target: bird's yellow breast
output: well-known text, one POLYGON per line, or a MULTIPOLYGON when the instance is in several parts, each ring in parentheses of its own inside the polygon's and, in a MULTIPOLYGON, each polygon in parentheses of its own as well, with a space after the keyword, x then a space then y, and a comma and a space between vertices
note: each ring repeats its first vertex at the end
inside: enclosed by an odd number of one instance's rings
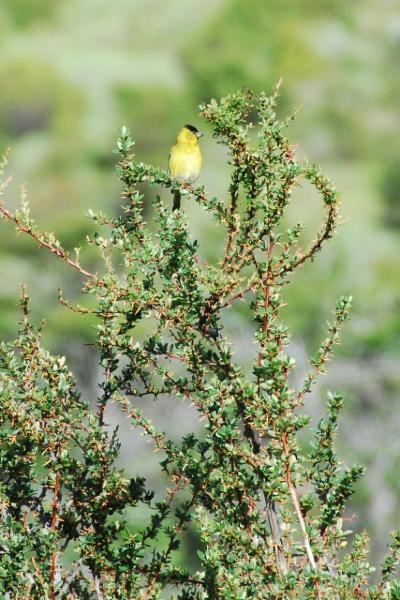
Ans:
POLYGON ((189 149, 185 148, 178 144, 175 144, 171 150, 169 165, 170 172, 173 178, 179 181, 191 183, 197 179, 200 171, 202 160, 200 150, 199 148, 189 149))
POLYGON ((169 169, 172 177, 178 181, 190 183, 194 182, 197 178, 201 169, 202 159, 200 148, 197 137, 189 131, 184 128, 179 134, 176 142, 171 149, 169 161, 169 169))

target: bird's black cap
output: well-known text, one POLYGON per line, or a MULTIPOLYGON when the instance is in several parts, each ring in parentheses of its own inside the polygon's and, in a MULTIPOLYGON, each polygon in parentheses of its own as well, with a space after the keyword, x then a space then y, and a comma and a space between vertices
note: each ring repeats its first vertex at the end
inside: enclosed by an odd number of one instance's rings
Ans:
POLYGON ((194 126, 190 124, 186 124, 184 127, 190 131, 195 135, 198 137, 200 137, 204 135, 194 126))
POLYGON ((195 134, 199 132, 199 130, 194 126, 190 124, 186 124, 184 127, 189 130, 193 133, 195 134))

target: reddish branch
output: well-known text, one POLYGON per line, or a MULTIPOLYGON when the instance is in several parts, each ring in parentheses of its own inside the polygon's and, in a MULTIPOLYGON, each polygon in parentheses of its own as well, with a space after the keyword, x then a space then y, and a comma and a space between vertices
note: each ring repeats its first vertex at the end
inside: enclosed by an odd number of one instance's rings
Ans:
MULTIPOLYGON (((308 170, 304 172, 305 177, 311 181, 318 191, 322 194, 327 211, 326 219, 316 238, 305 252, 297 255, 290 263, 284 266, 273 275, 280 278, 292 272, 303 265, 307 260, 312 259, 321 248, 322 244, 333 235, 337 223, 338 215, 338 202, 332 195, 332 191, 329 187, 329 183, 324 178, 317 176, 313 179, 308 170)), ((271 272, 268 270, 264 277, 257 281, 253 281, 249 280, 246 287, 235 293, 214 307, 210 307, 209 312, 232 305, 235 300, 243 298, 249 292, 253 290, 259 285, 269 286, 271 283, 271 272)))
POLYGON ((96 275, 84 269, 79 262, 71 259, 68 252, 60 246, 54 244, 44 238, 44 235, 37 232, 30 226, 24 225, 18 217, 10 211, 4 207, 5 206, 0 202, 0 213, 11 222, 14 222, 18 230, 19 231, 27 234, 31 237, 42 247, 46 248, 82 274, 90 278, 95 278, 96 275))
POLYGON ((330 205, 327 219, 324 226, 317 237, 306 252, 297 256, 293 262, 288 266, 282 269, 279 273, 280 276, 284 275, 293 271, 304 264, 305 261, 313 257, 321 248, 323 242, 331 237, 336 226, 337 216, 337 205, 334 203, 330 205))
MULTIPOLYGON (((283 546, 280 525, 276 510, 275 503, 270 501, 264 492, 265 505, 272 536, 274 549, 278 567, 283 574, 286 570, 286 567, 282 551, 283 546)), ((269 323, 268 311, 270 302, 270 285, 264 285, 263 291, 264 293, 264 314, 262 328, 264 334, 268 333, 269 323)), ((271 262, 274 245, 273 239, 270 236, 267 253, 267 269, 266 280, 272 278, 272 267, 271 262)), ((258 363, 260 367, 263 356, 262 352, 260 350, 258 357, 258 363)), ((260 394, 260 379, 258 376, 258 388, 260 394)), ((258 444, 258 452, 260 449, 260 444, 258 444)), ((258 264, 256 261, 256 266, 258 270, 258 264)))
POLYGON ((232 183, 230 187, 231 197, 230 215, 229 216, 230 219, 228 231, 228 238, 225 252, 225 256, 223 266, 230 260, 230 253, 234 237, 237 231, 238 227, 238 217, 237 210, 239 195, 239 171, 237 167, 232 177, 232 183))

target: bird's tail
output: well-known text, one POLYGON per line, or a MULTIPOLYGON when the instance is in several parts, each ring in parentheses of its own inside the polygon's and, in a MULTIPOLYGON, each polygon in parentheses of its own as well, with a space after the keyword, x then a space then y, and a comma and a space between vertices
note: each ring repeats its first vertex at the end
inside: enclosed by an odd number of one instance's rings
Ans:
POLYGON ((173 192, 173 210, 179 210, 181 205, 181 195, 179 190, 177 190, 173 192))

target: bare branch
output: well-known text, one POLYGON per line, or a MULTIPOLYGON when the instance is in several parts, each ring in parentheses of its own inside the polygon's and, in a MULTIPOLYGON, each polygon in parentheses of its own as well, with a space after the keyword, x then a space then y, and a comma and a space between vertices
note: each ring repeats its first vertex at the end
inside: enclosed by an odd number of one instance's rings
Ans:
POLYGON ((17 231, 28 234, 31 237, 37 242, 39 246, 45 248, 85 276, 91 278, 95 278, 96 275, 83 268, 77 260, 72 260, 70 257, 69 252, 62 247, 57 240, 52 241, 53 235, 46 233, 40 233, 34 229, 32 221, 30 221, 28 225, 23 223, 21 219, 17 214, 13 213, 6 208, 2 202, 0 202, 0 215, 15 224, 17 231))

